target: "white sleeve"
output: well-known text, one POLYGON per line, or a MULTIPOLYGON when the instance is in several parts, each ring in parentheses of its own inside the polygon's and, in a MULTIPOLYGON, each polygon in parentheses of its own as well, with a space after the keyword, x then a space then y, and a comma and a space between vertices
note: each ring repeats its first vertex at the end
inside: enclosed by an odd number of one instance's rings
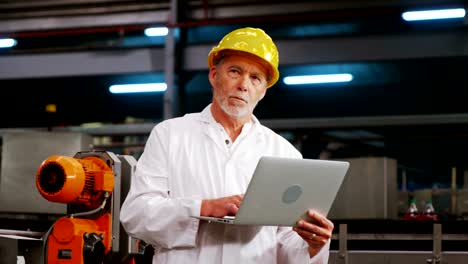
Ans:
POLYGON ((330 241, 322 248, 318 254, 311 258, 310 259, 308 248, 308 244, 295 232, 289 227, 279 227, 277 235, 278 246, 277 259, 277 263, 287 264, 288 263, 298 263, 323 264, 327 264, 329 257, 329 251, 330 241))
POLYGON ((200 214, 201 200, 178 198, 171 198, 170 195, 168 185, 169 170, 167 157, 168 156, 169 134, 168 127, 160 124, 154 128, 147 141, 144 152, 138 161, 131 183, 130 190, 121 208, 120 220, 124 228, 130 236, 140 239, 150 244, 165 248, 184 247, 194 247, 196 243, 196 237, 199 224, 199 220, 189 216, 200 214))
POLYGON ((310 263, 313 264, 327 264, 329 259, 329 258, 330 238, 321 250, 319 253, 310 259, 310 263))

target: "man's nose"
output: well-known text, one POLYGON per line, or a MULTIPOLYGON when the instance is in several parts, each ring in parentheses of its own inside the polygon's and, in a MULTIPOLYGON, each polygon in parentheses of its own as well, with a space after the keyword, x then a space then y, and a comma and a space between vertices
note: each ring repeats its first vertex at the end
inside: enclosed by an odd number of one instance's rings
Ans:
POLYGON ((242 75, 240 79, 240 80, 238 88, 240 90, 243 92, 246 92, 247 91, 250 84, 249 82, 250 80, 249 81, 249 76, 243 75, 242 75))

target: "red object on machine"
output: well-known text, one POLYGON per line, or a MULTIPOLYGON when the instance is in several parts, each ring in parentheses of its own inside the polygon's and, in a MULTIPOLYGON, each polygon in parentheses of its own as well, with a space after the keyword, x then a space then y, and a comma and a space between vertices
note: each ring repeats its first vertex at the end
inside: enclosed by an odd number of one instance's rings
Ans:
POLYGON ((417 207, 416 202, 417 201, 413 198, 410 202, 409 206, 404 216, 404 220, 409 221, 438 221, 439 219, 438 214, 436 213, 431 200, 427 201, 427 202, 425 206, 424 211, 420 212, 417 207))
POLYGON ((102 263, 104 257, 111 249, 111 217, 109 213, 106 213, 95 220, 63 217, 55 223, 52 235, 48 238, 47 261, 49 263, 102 263))
POLYGON ((47 263, 60 263, 87 264, 102 263, 105 256, 111 249, 112 243, 112 219, 109 205, 105 203, 114 187, 114 175, 112 169, 100 158, 91 156, 80 159, 57 155, 50 157, 41 164, 36 175, 36 185, 41 195, 46 199, 52 202, 67 203, 70 217, 62 217, 55 223, 53 231, 47 239, 47 263), (88 216, 85 218, 78 218, 84 215, 88 216))
POLYGON ((36 185, 39 192, 44 198, 52 202, 66 203, 70 204, 79 205, 85 210, 95 209, 100 206, 103 200, 105 191, 109 193, 113 191, 114 183, 114 175, 111 168, 101 159, 92 156, 80 159, 64 156, 55 155, 50 157, 41 164, 36 176, 36 185))

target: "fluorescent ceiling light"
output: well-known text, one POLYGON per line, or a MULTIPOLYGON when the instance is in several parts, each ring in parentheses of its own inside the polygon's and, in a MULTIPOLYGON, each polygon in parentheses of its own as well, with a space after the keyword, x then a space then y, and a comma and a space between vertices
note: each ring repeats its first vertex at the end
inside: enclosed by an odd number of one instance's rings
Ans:
POLYGON ((329 83, 349 82, 354 79, 352 78, 354 77, 350 74, 346 73, 342 74, 334 74, 314 75, 292 76, 285 77, 283 80, 285 84, 290 85, 310 84, 329 83))
POLYGON ((15 39, 9 38, 0 38, 0 48, 9 48, 15 46, 17 42, 15 39))
POLYGON ((166 27, 154 27, 150 28, 146 28, 144 31, 144 34, 149 37, 160 36, 166 36, 168 33, 168 28, 166 27))
POLYGON ((166 83, 147 83, 143 84, 131 84, 111 85, 108 90, 112 93, 116 94, 127 93, 132 93, 153 92, 164 92, 167 88, 167 87, 166 83))
POLYGON ((411 21, 428 20, 439 19, 462 18, 464 17, 466 12, 464 8, 458 8, 454 9, 442 9, 438 10, 416 11, 411 11, 405 12, 402 14, 402 18, 406 21, 411 21))

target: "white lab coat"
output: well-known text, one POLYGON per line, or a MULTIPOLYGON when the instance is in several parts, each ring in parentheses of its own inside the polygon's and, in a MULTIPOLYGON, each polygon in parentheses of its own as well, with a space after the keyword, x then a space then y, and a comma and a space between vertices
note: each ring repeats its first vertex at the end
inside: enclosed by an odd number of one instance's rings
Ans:
POLYGON ((164 121, 155 126, 148 139, 143 153, 138 162, 128 195, 121 209, 120 219, 126 231, 132 236, 153 245, 155 249, 153 263, 204 263, 246 264, 251 263, 328 263, 329 243, 311 260, 308 254, 307 245, 290 227, 261 227, 228 225, 203 221, 190 217, 200 215, 201 199, 217 198, 244 193, 258 161, 264 155, 300 158, 301 154, 288 141, 264 126, 254 117, 251 122, 245 125, 240 136, 232 143, 222 126, 213 119, 210 104, 201 113, 189 114, 182 117, 164 121))

